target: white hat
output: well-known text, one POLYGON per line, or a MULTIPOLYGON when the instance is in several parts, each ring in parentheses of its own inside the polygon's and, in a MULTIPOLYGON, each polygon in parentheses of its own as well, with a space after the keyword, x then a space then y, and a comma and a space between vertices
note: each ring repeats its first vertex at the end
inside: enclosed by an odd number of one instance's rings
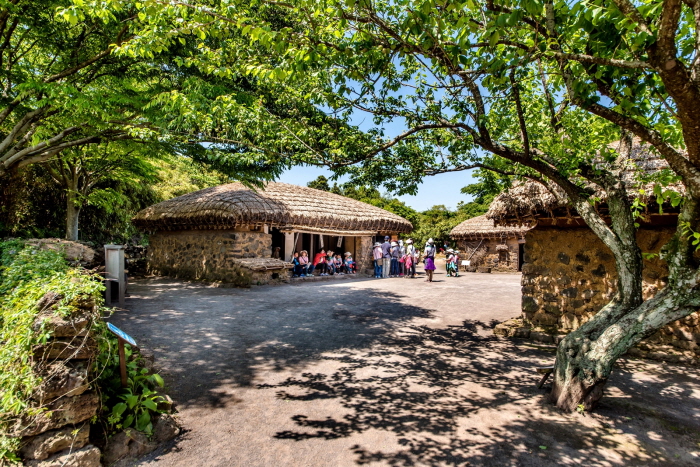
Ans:
POLYGON ((454 250, 454 253, 458 253, 461 251, 457 250, 454 250))
POLYGON ((403 240, 399 240, 398 243, 401 245, 403 245, 404 241, 403 240))
POLYGON ((374 247, 381 247, 381 243, 377 242, 374 244, 374 247))
POLYGON ((446 251, 449 253, 453 253, 455 251, 451 248, 448 248, 446 251))
POLYGON ((391 246, 396 246, 398 245, 397 242, 393 241, 391 242, 391 246))
POLYGON ((429 244, 433 244, 434 242, 435 241, 431 238, 429 238, 427 242, 429 244))
POLYGON ((408 244, 412 244, 413 242, 413 240, 411 239, 409 239, 405 242, 408 244))
POLYGON ((346 252, 344 256, 351 256, 351 252, 346 252))

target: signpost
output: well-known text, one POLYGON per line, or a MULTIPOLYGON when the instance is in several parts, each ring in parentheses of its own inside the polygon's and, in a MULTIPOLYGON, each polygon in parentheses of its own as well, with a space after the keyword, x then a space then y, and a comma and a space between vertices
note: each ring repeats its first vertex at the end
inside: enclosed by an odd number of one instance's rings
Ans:
POLYGON ((126 367, 126 361, 124 343, 128 343, 133 347, 138 347, 134 339, 126 333, 111 323, 107 323, 107 326, 110 331, 118 337, 118 349, 120 365, 121 383, 122 387, 127 387, 128 383, 126 367))

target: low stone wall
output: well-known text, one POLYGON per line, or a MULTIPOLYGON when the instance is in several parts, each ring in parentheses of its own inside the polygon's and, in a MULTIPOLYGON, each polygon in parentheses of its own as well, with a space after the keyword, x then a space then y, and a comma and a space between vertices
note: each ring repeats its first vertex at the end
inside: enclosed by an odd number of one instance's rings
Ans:
MULTIPOLYGON (((615 291, 616 281, 616 269, 612 253, 590 229, 572 229, 535 229, 527 233, 522 271, 522 310, 525 323, 531 327, 534 333, 549 335, 565 334, 578 327, 588 320, 610 300, 615 291)), ((700 359, 700 316, 697 312, 664 328, 643 342, 630 353, 643 356, 661 353, 681 355, 685 358, 700 359)), ((652 297, 667 281, 668 271, 665 262, 657 258, 644 261, 644 299, 652 297)), ((637 241, 644 253, 657 253, 674 233, 672 228, 640 229, 637 234, 637 241)))
POLYGON ((285 269, 270 271, 252 271, 235 264, 234 259, 262 257, 269 258, 271 254, 272 236, 261 232, 251 232, 228 230, 193 230, 191 231, 158 232, 150 236, 150 243, 147 254, 148 272, 153 274, 179 278, 219 282, 246 287, 252 284, 264 284, 287 280, 285 269))
MULTIPOLYGON (((51 339, 45 344, 35 347, 34 353, 39 363, 35 370, 44 380, 35 391, 32 399, 34 407, 43 407, 47 410, 34 416, 23 416, 18 422, 15 434, 21 438, 20 454, 26 465, 36 467, 71 465, 86 467, 100 466, 101 451, 96 447, 89 444, 90 419, 97 414, 100 400, 96 391, 89 386, 89 372, 97 350, 94 342, 88 332, 98 314, 94 302, 79 303, 80 310, 68 318, 60 318, 50 311, 40 314, 33 325, 38 332, 42 324, 51 331, 51 339)), ((59 298, 48 293, 41 302, 42 308, 49 310, 59 298)))
POLYGON ((457 243, 461 259, 466 260, 470 258, 471 266, 475 268, 481 267, 485 268, 489 268, 493 271, 506 272, 517 272, 519 263, 519 244, 517 238, 509 238, 504 240, 498 239, 484 239, 483 242, 479 240, 458 240, 457 243), (478 246, 476 252, 472 255, 473 250, 478 246))

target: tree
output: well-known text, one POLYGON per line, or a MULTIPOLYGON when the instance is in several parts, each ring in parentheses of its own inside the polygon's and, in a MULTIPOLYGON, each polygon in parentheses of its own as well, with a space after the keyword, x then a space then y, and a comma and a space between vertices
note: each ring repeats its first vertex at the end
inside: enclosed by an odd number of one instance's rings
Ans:
POLYGON ((100 188, 99 183, 109 179, 115 182, 126 179, 137 179, 141 182, 149 182, 153 183, 156 179, 154 166, 150 165, 145 157, 139 153, 143 148, 135 146, 130 147, 113 143, 103 143, 103 145, 72 148, 64 151, 44 166, 55 181, 66 192, 66 220, 65 239, 74 241, 78 240, 79 220, 81 209, 88 204, 93 204, 99 200, 107 200, 117 194, 108 188, 100 188))
MULTIPOLYGON (((337 118, 320 132, 308 131, 304 123, 288 119, 280 127, 295 150, 282 152, 256 129, 244 143, 259 150, 256 156, 272 166, 294 162, 327 166, 362 183, 410 193, 425 175, 479 168, 517 178, 527 178, 566 195, 570 204, 614 254, 618 273, 617 294, 596 316, 563 340, 558 349, 552 402, 569 411, 582 404, 589 410, 599 399, 615 360, 632 346, 665 325, 689 314, 700 306, 700 272, 693 242, 700 237, 700 45, 699 0, 670 0, 663 3, 596 0, 587 3, 546 0, 462 1, 445 0, 248 2, 229 0, 214 4, 195 0, 175 6, 158 2, 157 23, 194 14, 201 35, 219 36, 224 32, 247 44, 243 70, 250 77, 286 86, 286 92, 325 107, 337 118), (627 195, 639 180, 627 180, 622 174, 629 165, 632 135, 653 147, 669 163, 669 170, 650 174, 658 196, 640 200, 669 208, 669 193, 663 186, 679 180, 686 186, 676 234, 662 252, 670 270, 669 283, 651 299, 642 299, 642 256, 635 239, 635 202, 627 195), (358 111, 370 115, 378 126, 364 137, 335 122, 351 119, 358 111), (380 126, 391 120, 405 123, 405 132, 386 138, 380 126), (356 138, 345 139, 340 128, 356 138), (617 139, 617 152, 608 148, 617 139), (267 18, 285 18, 285 24, 267 18)), ((216 49, 203 48, 197 67, 216 66, 241 70, 241 64, 216 49)), ((162 44, 176 35, 154 27, 138 40, 162 44)))
POLYGON ((328 183, 328 179, 325 176, 321 175, 316 178, 316 179, 312 181, 307 183, 308 187, 324 191, 331 191, 331 187, 328 183))

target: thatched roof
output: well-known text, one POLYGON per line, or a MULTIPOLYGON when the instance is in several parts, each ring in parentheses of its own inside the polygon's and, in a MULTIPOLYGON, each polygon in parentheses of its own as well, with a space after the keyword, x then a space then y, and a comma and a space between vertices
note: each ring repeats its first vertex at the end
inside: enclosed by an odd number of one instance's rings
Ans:
POLYGON ((139 228, 151 231, 162 230, 227 229, 245 225, 267 225, 285 230, 296 230, 341 235, 373 235, 377 233, 406 233, 412 230, 412 224, 404 218, 377 207, 335 194, 310 188, 283 183, 269 182, 264 189, 253 190, 238 182, 201 190, 168 200, 144 209, 131 220, 139 228))
MULTIPOLYGON (((530 180, 516 184, 506 192, 500 194, 494 199, 486 216, 500 225, 534 225, 537 218, 543 217, 572 219, 577 216, 566 195, 558 186, 554 185, 551 191, 540 183, 530 180)), ((626 184, 630 198, 642 197, 644 201, 652 204, 656 201, 653 194, 654 182, 648 180, 649 176, 668 168, 668 164, 665 160, 660 158, 652 148, 635 138, 629 158, 628 165, 621 175, 626 184)), ((605 209, 605 201, 608 195, 597 186, 592 186, 596 196, 600 199, 599 208, 605 209)), ((676 183, 666 188, 682 194, 686 193, 682 183, 676 183)), ((610 149, 617 150, 620 143, 616 142, 609 145, 610 149)), ((597 162, 601 166, 605 166, 605 162, 597 162)))
POLYGON ((493 220, 488 218, 484 215, 472 218, 465 221, 456 226, 450 233, 451 238, 457 240, 476 240, 484 238, 498 238, 523 237, 529 228, 525 227, 505 226, 496 226, 493 220))

